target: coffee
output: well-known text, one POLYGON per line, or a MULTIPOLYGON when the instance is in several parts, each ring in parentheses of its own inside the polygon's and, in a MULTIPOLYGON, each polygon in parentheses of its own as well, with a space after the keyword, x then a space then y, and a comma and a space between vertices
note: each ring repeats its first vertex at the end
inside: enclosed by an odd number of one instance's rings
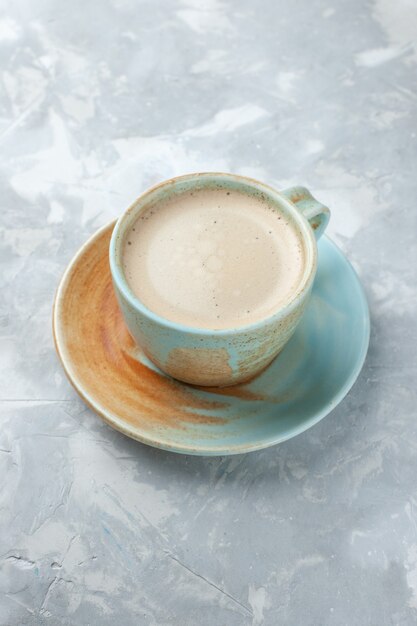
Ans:
POLYGON ((300 285, 305 266, 305 256, 301 236, 290 219, 267 199, 234 190, 213 188, 183 192, 147 208, 141 214, 125 236, 122 261, 125 276, 131 290, 147 308, 166 319, 192 327, 212 329, 227 329, 252 324, 272 314, 290 299, 300 285))

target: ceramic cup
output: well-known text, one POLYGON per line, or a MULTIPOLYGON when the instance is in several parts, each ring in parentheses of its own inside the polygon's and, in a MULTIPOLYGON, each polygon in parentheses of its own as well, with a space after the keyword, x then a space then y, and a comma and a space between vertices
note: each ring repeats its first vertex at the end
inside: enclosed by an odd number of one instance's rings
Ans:
POLYGON ((256 180, 232 174, 214 173, 197 173, 174 178, 159 184, 142 194, 119 219, 113 231, 110 246, 110 265, 114 288, 124 319, 131 334, 151 361, 167 374, 186 383, 205 386, 224 386, 237 384, 253 377, 261 371, 276 357, 293 333, 307 304, 315 276, 317 264, 317 239, 321 236, 329 220, 329 210, 313 198, 305 187, 294 187, 280 192, 256 180), (271 315, 247 326, 217 330, 189 327, 166 319, 149 310, 130 290, 122 268, 122 258, 125 236, 142 211, 151 203, 162 201, 178 193, 208 188, 238 190, 244 193, 260 196, 267 199, 271 206, 276 206, 296 228, 302 238, 305 254, 305 265, 301 282, 285 306, 280 307, 271 315))

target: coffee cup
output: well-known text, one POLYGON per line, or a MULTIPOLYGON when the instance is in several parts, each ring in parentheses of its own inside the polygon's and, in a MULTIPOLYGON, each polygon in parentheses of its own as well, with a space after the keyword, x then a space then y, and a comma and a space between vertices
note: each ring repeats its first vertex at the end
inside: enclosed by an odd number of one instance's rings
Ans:
POLYGON ((186 383, 202 386, 228 386, 246 381, 257 375, 277 356, 294 332, 308 303, 317 267, 317 240, 325 230, 329 219, 329 210, 315 199, 305 187, 295 187, 280 191, 258 181, 238 175, 221 173, 196 173, 169 179, 144 192, 117 221, 110 243, 110 267, 115 292, 128 329, 147 357, 164 373, 186 383), (182 279, 177 305, 175 297, 175 281, 170 279, 170 272, 175 270, 182 279), (166 288, 167 297, 154 289, 153 280, 166 288), (190 228, 190 245, 178 245, 185 240, 184 228, 190 228), (231 276, 238 277, 239 285, 233 290, 228 282, 231 276), (221 216, 212 220, 213 226, 207 229, 208 215, 221 216), (283 279, 277 286, 274 276, 281 272, 283 279), (191 303, 189 309, 181 308, 183 300, 191 303), (203 203, 214 200, 206 211, 203 203), (246 312, 246 301, 253 303, 246 312), (245 283, 245 271, 251 277, 245 283), (223 311, 224 316, 214 314, 218 310, 223 311), (239 255, 232 256, 239 246, 239 255), (133 252, 138 255, 137 267, 133 252), (282 261, 276 262, 275 252, 282 261))

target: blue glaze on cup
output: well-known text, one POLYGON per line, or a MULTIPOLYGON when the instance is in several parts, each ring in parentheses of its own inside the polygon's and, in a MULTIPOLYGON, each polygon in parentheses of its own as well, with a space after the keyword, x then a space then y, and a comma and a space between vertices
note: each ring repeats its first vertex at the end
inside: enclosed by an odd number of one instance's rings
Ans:
POLYGON ((252 179, 231 174, 215 173, 197 173, 171 179, 153 187, 140 196, 119 219, 113 232, 110 245, 110 266, 114 288, 126 323, 131 334, 141 346, 146 354, 160 369, 173 377, 188 383, 205 386, 224 386, 240 383, 253 377, 265 368, 281 350, 292 335, 307 305, 317 268, 317 248, 316 239, 323 233, 329 218, 329 210, 313 198, 306 188, 296 187, 279 192, 269 186, 252 179), (125 236, 142 211, 150 205, 164 200, 176 194, 203 188, 239 190, 265 199, 287 217, 298 231, 303 242, 305 255, 305 268, 300 284, 286 305, 277 309, 275 313, 250 325, 218 330, 190 327, 163 318, 146 307, 131 291, 123 272, 122 257, 125 236))

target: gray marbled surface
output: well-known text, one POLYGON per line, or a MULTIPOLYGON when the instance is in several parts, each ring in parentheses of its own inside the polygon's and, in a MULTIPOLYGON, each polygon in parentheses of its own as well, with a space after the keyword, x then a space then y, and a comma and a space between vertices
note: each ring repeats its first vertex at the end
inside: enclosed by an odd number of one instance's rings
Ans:
POLYGON ((417 177, 417 4, 411 0, 261 0, 86 1, 0 1, 1 283, 0 314, 0 625, 220 625, 360 626, 411 625, 417 623, 417 289, 416 219, 417 177), (356 266, 369 297, 372 319, 371 345, 362 375, 344 402, 314 429, 273 449, 232 458, 186 458, 148 448, 112 431, 83 405, 65 378, 56 357, 51 336, 51 307, 55 288, 69 259, 90 233, 122 211, 146 186, 176 174, 211 168, 251 175, 280 187, 303 183, 334 210, 330 233, 356 266))

